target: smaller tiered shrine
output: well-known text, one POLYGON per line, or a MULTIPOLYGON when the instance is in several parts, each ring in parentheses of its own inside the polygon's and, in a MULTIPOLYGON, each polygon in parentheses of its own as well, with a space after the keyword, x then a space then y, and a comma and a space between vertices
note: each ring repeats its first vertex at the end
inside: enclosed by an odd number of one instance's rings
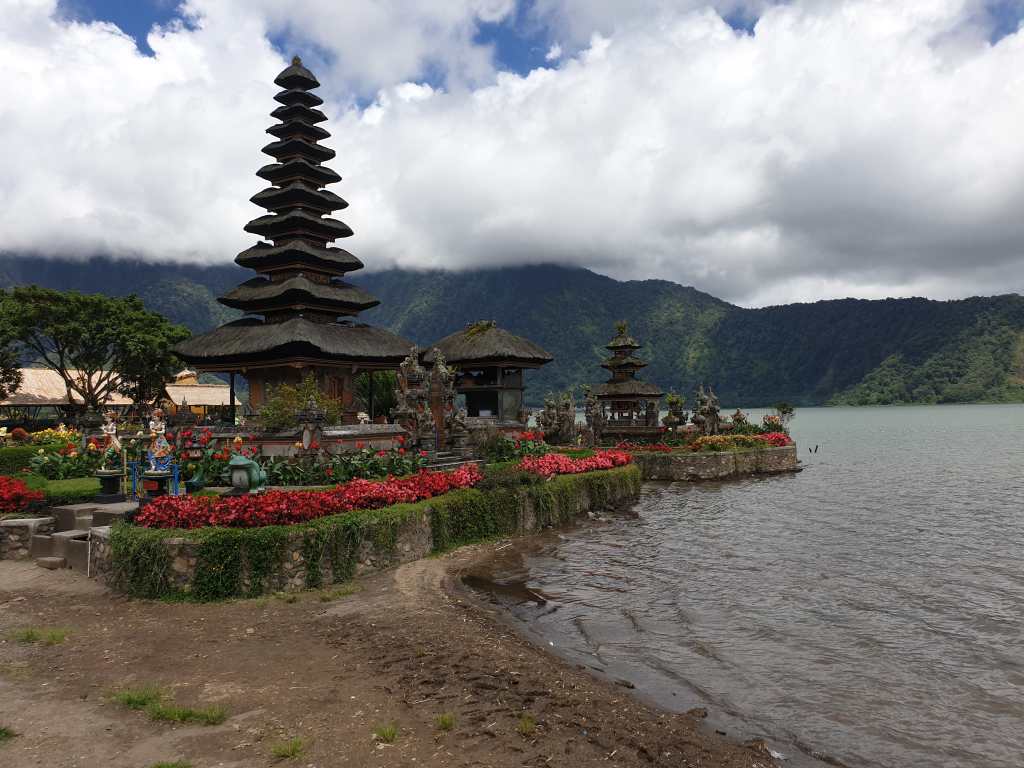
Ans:
POLYGON ((634 353, 643 347, 629 335, 627 323, 622 322, 617 325, 617 335, 605 346, 613 355, 601 365, 611 373, 611 378, 605 383, 594 388, 587 404, 588 423, 593 431, 596 442, 640 441, 656 439, 660 434, 659 419, 659 406, 663 393, 658 386, 638 379, 637 372, 648 365, 634 353))

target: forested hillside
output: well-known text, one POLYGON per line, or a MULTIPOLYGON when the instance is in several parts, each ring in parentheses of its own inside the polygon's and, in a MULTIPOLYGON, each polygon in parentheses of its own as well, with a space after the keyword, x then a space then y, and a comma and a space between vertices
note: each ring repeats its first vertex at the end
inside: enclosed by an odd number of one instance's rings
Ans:
MULTIPOLYGON (((424 346, 475 320, 490 319, 545 346, 557 360, 529 378, 530 396, 535 402, 547 391, 602 380, 605 372, 598 367, 617 319, 629 320, 633 334, 646 345, 640 354, 650 362, 644 377, 688 396, 699 381, 711 382, 728 405, 757 406, 785 399, 797 404, 881 404, 914 402, 1024 401, 1024 297, 1014 295, 943 302, 922 299, 829 301, 756 309, 741 309, 689 287, 659 280, 619 282, 586 270, 551 266, 535 266, 456 273, 389 271, 354 275, 352 279, 380 298, 383 304, 363 315, 364 321, 385 326, 424 346)), ((216 295, 253 275, 233 266, 209 268, 95 260, 85 263, 61 262, 0 256, 0 286, 35 283, 51 287, 120 295, 136 292, 149 307, 198 332, 238 316, 215 302, 216 295)))

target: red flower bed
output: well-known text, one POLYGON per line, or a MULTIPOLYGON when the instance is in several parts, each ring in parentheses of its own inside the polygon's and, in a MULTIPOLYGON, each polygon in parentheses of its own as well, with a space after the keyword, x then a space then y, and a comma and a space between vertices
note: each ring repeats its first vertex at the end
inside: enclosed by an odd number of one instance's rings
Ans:
POLYGON ((270 491, 264 494, 222 498, 181 496, 177 497, 161 497, 146 505, 135 518, 136 525, 152 528, 180 528, 187 529, 211 526, 236 527, 252 527, 293 524, 361 509, 371 509, 432 498, 457 489, 471 487, 482 478, 477 464, 468 464, 452 472, 423 472, 412 477, 377 481, 354 479, 332 490, 319 492, 270 491))
POLYGON ((7 476, 0 476, 0 514, 19 513, 25 512, 32 504, 43 500, 44 494, 39 491, 30 490, 22 480, 7 476))
POLYGON ((609 469, 632 463, 632 457, 626 452, 615 450, 607 450, 585 458, 573 458, 564 454, 556 453, 551 453, 541 456, 525 456, 518 465, 519 469, 546 477, 565 474, 576 474, 599 470, 609 469))
POLYGON ((622 441, 615 446, 616 450, 632 452, 657 452, 666 453, 671 452, 673 448, 663 443, 651 444, 644 444, 627 441, 622 441))
POLYGON ((772 432, 758 435, 756 437, 765 441, 774 447, 785 447, 793 444, 792 439, 786 433, 780 432, 772 432))

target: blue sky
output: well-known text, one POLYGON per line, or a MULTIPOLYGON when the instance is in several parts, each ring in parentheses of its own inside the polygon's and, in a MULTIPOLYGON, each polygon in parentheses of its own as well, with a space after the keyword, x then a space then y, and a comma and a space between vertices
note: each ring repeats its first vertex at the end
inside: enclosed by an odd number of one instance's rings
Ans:
MULTIPOLYGON (((545 57, 552 42, 551 32, 531 18, 530 10, 535 0, 520 0, 515 16, 500 23, 480 25, 477 41, 495 45, 496 59, 500 68, 523 74, 545 63, 545 57)), ((60 0, 63 14, 76 19, 111 21, 136 40, 141 51, 151 54, 146 42, 146 35, 154 24, 164 24, 179 17, 177 10, 180 0, 60 0)), ((1003 37, 1016 31, 1024 16, 1024 0, 992 0, 985 4, 993 19, 992 41, 996 42, 1003 37)), ((725 20, 737 30, 751 31, 757 18, 739 13, 726 15, 725 20)))

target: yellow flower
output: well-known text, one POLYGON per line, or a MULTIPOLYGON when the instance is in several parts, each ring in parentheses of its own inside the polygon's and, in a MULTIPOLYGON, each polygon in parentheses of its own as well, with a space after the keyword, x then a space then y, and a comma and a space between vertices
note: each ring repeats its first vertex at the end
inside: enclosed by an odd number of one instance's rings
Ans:
POLYGON ((36 452, 40 455, 44 455, 45 454, 45 450, 41 448, 36 452))
POLYGON ((298 449, 303 449, 304 446, 303 446, 302 442, 296 442, 295 444, 294 442, 294 447, 298 449))

